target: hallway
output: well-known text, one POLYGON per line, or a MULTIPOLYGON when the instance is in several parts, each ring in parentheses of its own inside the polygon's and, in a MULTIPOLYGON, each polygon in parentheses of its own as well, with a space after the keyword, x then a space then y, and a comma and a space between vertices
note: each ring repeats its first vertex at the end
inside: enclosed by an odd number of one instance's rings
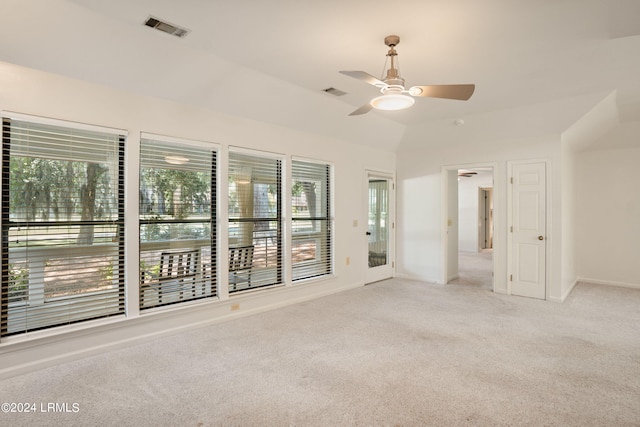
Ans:
POLYGON ((491 249, 485 249, 478 253, 466 252, 459 252, 458 257, 459 274, 458 278, 449 282, 451 284, 475 286, 486 290, 493 291, 493 261, 491 249))

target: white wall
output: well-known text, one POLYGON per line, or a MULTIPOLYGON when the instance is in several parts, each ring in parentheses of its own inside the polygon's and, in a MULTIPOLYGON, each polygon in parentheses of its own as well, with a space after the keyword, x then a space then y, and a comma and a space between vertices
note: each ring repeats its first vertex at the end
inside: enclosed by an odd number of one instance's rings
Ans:
POLYGON ((459 217, 458 192, 457 169, 446 170, 447 180, 445 194, 444 194, 447 205, 447 214, 445 219, 446 223, 447 245, 447 264, 446 282, 454 280, 458 278, 459 266, 458 260, 459 242, 459 217))
MULTIPOLYGON (((365 169, 394 172, 396 160, 395 153, 366 147, 251 120, 230 116, 199 108, 124 92, 77 80, 0 62, 0 110, 123 129, 129 132, 126 155, 129 207, 136 207, 137 182, 139 135, 144 132, 211 142, 218 145, 221 151, 221 166, 225 164, 229 145, 280 153, 289 158, 293 156, 322 160, 333 163, 335 168, 335 197, 334 202, 335 224, 335 276, 324 280, 253 293, 218 301, 206 302, 137 317, 136 309, 129 310, 130 317, 93 322, 6 338, 0 344, 0 376, 9 375, 97 351, 106 345, 124 343, 168 331, 177 331, 194 324, 205 324, 270 308, 362 285, 366 268, 366 215, 365 169), (229 313, 231 300, 240 304, 240 310, 229 313), (354 227, 354 220, 358 220, 358 226, 354 227)), ((126 212, 128 247, 126 265, 137 265, 137 207, 126 212)), ((128 285, 137 286, 137 275, 127 270, 128 285)), ((220 212, 220 224, 226 224, 226 212, 220 212)), ((224 198, 226 187, 221 192, 224 198)))
POLYGON ((561 222, 562 220, 562 241, 561 264, 561 300, 564 301, 571 291, 577 282, 577 276, 575 262, 576 229, 575 225, 576 211, 575 176, 575 164, 576 152, 571 144, 563 138, 561 143, 562 157, 562 195, 561 199, 562 207, 561 222))
POLYGON ((577 282, 576 261, 576 242, 578 238, 575 225, 577 212, 576 207, 576 191, 575 187, 576 177, 575 163, 577 153, 586 149, 596 146, 610 130, 618 126, 618 109, 616 100, 617 92, 612 91, 562 133, 561 138, 562 176, 561 174, 562 196, 560 201, 562 205, 562 241, 561 264, 561 299, 564 300, 577 282))
POLYGON ((479 232, 480 228, 479 203, 479 188, 493 188, 493 180, 492 173, 481 171, 477 174, 470 177, 460 177, 458 181, 458 209, 459 211, 458 224, 459 251, 476 253, 479 249, 479 232))
MULTIPOLYGON (((634 139, 636 148, 585 151, 577 154, 575 168, 575 232, 576 270, 579 278, 586 281, 640 288, 640 179, 639 175, 640 157, 640 131, 628 136, 634 139)), ((621 141, 611 140, 612 145, 619 145, 621 141)))

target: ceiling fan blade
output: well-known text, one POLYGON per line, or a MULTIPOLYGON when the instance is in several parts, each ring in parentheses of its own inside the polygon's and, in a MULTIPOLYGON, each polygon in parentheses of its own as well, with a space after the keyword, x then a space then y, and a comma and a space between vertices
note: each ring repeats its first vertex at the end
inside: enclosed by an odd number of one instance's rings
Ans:
POLYGON ((454 85, 438 85, 416 86, 409 89, 409 93, 414 96, 442 98, 460 100, 468 100, 474 92, 475 88, 475 84, 458 84, 454 85))
POLYGON ((374 86, 381 88, 388 85, 375 77, 365 72, 361 71, 338 71, 343 74, 357 79, 365 82, 374 86))
POLYGON ((351 116, 360 115, 365 114, 371 110, 373 108, 370 103, 368 103, 363 105, 348 115, 351 116))

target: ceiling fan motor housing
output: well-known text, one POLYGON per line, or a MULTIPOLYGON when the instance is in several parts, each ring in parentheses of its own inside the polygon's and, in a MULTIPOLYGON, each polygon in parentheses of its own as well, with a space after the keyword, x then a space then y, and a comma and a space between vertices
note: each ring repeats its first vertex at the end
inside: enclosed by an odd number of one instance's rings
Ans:
POLYGON ((392 68, 388 69, 386 78, 383 80, 387 85, 392 86, 401 86, 404 90, 405 80, 401 77, 399 76, 398 71, 397 69, 392 67, 392 68))
POLYGON ((401 94, 404 90, 404 85, 391 84, 383 88, 381 88, 381 93, 385 94, 393 94, 393 93, 397 94, 401 94))

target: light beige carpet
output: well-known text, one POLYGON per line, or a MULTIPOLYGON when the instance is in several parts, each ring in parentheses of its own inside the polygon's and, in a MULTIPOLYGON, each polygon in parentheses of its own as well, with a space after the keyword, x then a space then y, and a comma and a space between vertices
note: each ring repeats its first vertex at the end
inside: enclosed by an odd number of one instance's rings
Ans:
POLYGON ((77 403, 78 412, 0 414, 0 426, 58 425, 273 426, 640 426, 640 290, 579 284, 564 304, 500 295, 475 286, 435 285, 412 281, 393 279, 331 296, 153 341, 1 381, 0 402, 77 403))
POLYGON ((458 257, 458 278, 450 282, 450 284, 459 284, 479 287, 488 290, 493 290, 493 267, 492 250, 488 249, 477 253, 465 252, 459 252, 458 257))

